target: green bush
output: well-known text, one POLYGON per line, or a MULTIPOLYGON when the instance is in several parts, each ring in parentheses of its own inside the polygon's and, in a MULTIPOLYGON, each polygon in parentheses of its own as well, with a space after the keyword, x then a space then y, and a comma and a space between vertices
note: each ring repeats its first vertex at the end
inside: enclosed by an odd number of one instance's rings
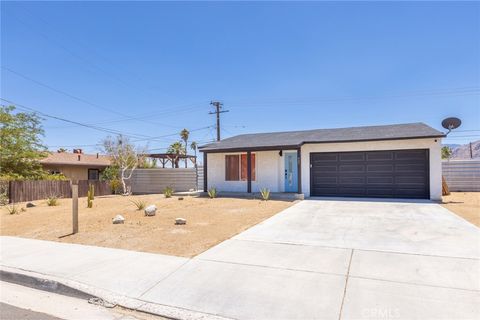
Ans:
POLYGON ((209 189, 208 192, 208 196, 212 199, 217 197, 218 195, 217 189, 214 187, 213 187, 209 189))
POLYGON ((130 202, 131 202, 136 206, 137 210, 143 210, 146 206, 146 202, 142 200, 130 200, 130 202))
POLYGON ((267 188, 262 188, 260 191, 261 195, 263 200, 265 201, 269 200, 270 196, 270 190, 267 188))
POLYGON ((119 194, 119 192, 121 189, 121 181, 117 179, 114 179, 109 181, 109 185, 113 194, 119 194))
POLYGON ((58 196, 54 195, 52 195, 47 198, 46 202, 48 206, 58 206, 59 204, 58 200, 58 196))
POLYGON ((169 198, 173 195, 174 191, 175 190, 171 187, 166 187, 163 191, 163 193, 165 197, 165 198, 169 198))

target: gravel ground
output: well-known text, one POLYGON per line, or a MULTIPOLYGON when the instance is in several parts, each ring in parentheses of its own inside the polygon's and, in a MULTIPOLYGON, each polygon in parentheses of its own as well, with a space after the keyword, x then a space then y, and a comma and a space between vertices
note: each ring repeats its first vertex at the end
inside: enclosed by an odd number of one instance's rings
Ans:
MULTIPOLYGON (((79 198, 79 233, 70 236, 72 219, 71 209, 72 203, 71 199, 61 199, 58 206, 50 207, 43 201, 32 201, 37 206, 11 216, 5 208, 0 209, 1 220, 0 235, 6 235, 100 246, 188 257, 194 256, 262 221, 292 205, 290 201, 263 201, 251 199, 219 198, 214 199, 193 197, 186 197, 180 201, 178 197, 166 198, 158 195, 95 197, 93 208, 88 210, 86 198, 79 198), (156 216, 146 217, 143 211, 137 211, 131 200, 143 200, 147 205, 154 204, 158 207, 156 216), (124 224, 112 225, 112 218, 118 214, 123 215, 126 220, 124 224), (175 220, 178 216, 187 220, 187 225, 174 225, 175 220)), ((17 204, 18 208, 25 208, 25 203, 17 204)))
POLYGON ((443 206, 473 224, 480 227, 480 192, 453 192, 447 196, 443 196, 442 206, 443 206))

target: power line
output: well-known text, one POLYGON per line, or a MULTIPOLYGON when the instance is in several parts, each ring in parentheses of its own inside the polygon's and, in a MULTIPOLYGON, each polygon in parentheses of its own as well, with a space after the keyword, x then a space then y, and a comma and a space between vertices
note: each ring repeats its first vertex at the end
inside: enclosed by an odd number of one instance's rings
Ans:
POLYGON ((117 130, 90 125, 67 119, 52 115, 42 112, 34 108, 29 107, 4 98, 0 98, 3 101, 14 105, 19 108, 30 111, 34 112, 44 117, 45 117, 69 123, 103 132, 114 134, 122 134, 129 137, 138 138, 146 135, 128 134, 124 133, 117 130))
MULTIPOLYGON (((279 105, 294 105, 298 106, 302 104, 306 104, 343 102, 354 101, 371 100, 414 97, 429 96, 434 96, 453 95, 457 96, 468 95, 480 95, 480 87, 464 87, 460 88, 445 89, 432 91, 423 91, 393 95, 373 96, 356 97, 352 96, 338 97, 327 97, 305 98, 300 98, 286 99, 282 98, 263 102, 257 99, 254 103, 247 100, 243 100, 248 104, 235 104, 235 100, 229 104, 233 107, 252 108, 268 108, 275 107, 279 105)), ((241 99, 236 101, 242 101, 241 99)))
MULTIPOLYGON (((25 75, 10 68, 1 65, 1 68, 24 79, 32 82, 38 85, 46 88, 60 94, 64 95, 68 97, 99 109, 113 113, 124 117, 126 118, 119 121, 123 121, 138 120, 148 118, 148 116, 144 117, 140 117, 136 118, 103 106, 97 104, 69 93, 46 84, 25 75)), ((162 126, 173 127, 173 126, 167 124, 155 122, 148 120, 144 120, 140 122, 144 122, 162 126)))

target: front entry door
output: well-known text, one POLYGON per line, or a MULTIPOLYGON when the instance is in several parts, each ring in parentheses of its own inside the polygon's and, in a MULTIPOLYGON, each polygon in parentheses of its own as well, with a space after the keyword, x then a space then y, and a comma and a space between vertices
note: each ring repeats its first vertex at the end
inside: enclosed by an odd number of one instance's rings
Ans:
POLYGON ((297 161, 297 153, 295 152, 286 152, 288 153, 284 153, 285 163, 285 192, 298 192, 298 180, 297 176, 298 172, 297 161))

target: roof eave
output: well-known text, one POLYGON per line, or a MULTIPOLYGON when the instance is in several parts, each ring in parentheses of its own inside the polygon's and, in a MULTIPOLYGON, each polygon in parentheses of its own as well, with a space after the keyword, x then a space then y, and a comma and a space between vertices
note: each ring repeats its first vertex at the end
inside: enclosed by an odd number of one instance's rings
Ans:
POLYGON ((208 149, 208 147, 205 147, 199 150, 205 153, 237 152, 256 151, 270 151, 277 150, 296 149, 300 147, 305 144, 315 144, 338 143, 367 142, 374 141, 383 141, 404 140, 417 139, 440 138, 444 138, 446 137, 445 133, 440 135, 417 136, 407 137, 378 138, 374 139, 356 139, 342 140, 320 141, 305 141, 298 145, 274 145, 270 146, 248 147, 222 148, 216 148, 208 149))

